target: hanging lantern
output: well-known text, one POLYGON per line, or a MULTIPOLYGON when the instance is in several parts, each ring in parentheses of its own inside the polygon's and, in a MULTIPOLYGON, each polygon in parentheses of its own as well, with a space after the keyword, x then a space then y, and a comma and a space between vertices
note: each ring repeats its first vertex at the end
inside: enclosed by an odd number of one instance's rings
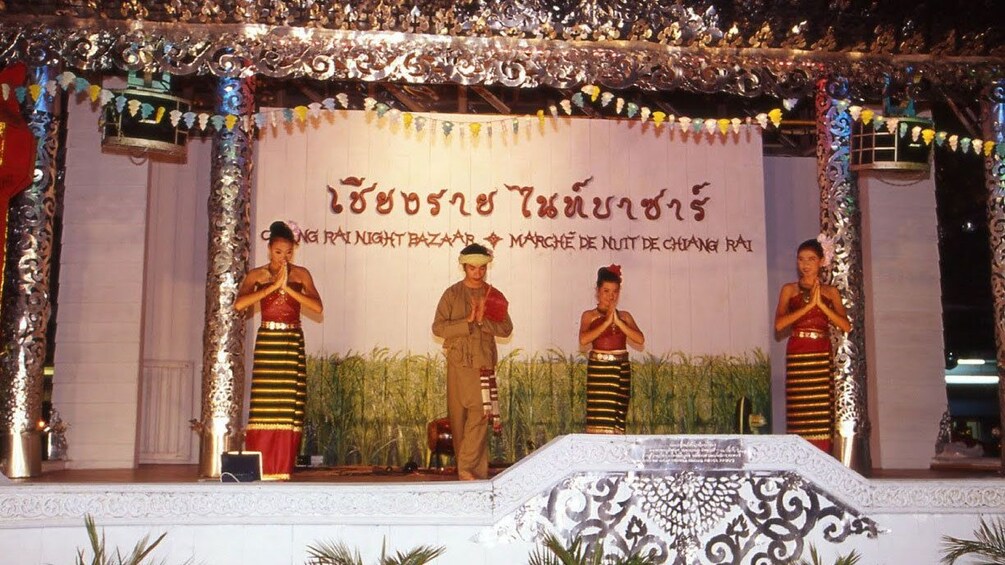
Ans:
POLYGON ((179 162, 185 162, 188 131, 180 122, 173 126, 170 117, 173 111, 182 114, 190 111, 190 102, 171 94, 170 75, 165 73, 156 77, 149 72, 142 76, 134 72, 129 72, 126 89, 113 91, 116 97, 126 102, 121 103, 114 99, 105 106, 101 117, 102 147, 104 151, 134 155, 147 155, 157 159, 179 162))
POLYGON ((0 101, 0 266, 6 249, 7 217, 10 199, 30 185, 34 177, 36 154, 36 140, 20 112, 20 106, 14 94, 14 89, 24 85, 27 75, 26 65, 18 63, 0 71, 0 84, 9 86, 4 90, 6 97, 0 101))
POLYGON ((852 125, 850 169, 857 171, 871 170, 923 172, 927 174, 930 168, 931 145, 926 143, 921 138, 910 134, 914 128, 929 129, 933 127, 933 121, 924 118, 914 117, 897 117, 895 123, 888 119, 888 127, 877 128, 862 121, 855 121, 852 125))

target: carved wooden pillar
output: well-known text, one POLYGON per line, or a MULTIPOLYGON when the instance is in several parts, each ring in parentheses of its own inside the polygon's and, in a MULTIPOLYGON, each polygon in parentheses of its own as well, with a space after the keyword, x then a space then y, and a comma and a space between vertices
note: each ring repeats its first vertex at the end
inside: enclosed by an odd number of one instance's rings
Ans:
MULTIPOLYGON (((1005 78, 994 82, 985 89, 981 102, 981 119, 985 142, 995 142, 995 149, 985 159, 985 177, 988 194, 988 217, 991 257, 991 282, 994 310, 997 369, 999 378, 998 394, 999 398, 1000 421, 999 428, 1005 435, 1005 78)), ((1005 474, 1005 448, 1001 454, 1001 473, 1005 474)))
MULTIPOLYGON (((245 331, 245 316, 233 308, 239 285, 248 268, 250 233, 251 175, 253 159, 253 131, 246 121, 239 119, 231 130, 218 131, 214 137, 212 163, 212 186, 209 201, 209 244, 205 318, 201 421, 198 427, 201 433, 199 468, 202 477, 220 477, 220 453, 241 448, 241 424, 245 376, 244 353, 245 331)), ((220 78, 217 91, 218 100, 217 113, 225 115, 248 116, 254 111, 254 78, 220 78)))
POLYGON ((837 333, 833 336, 836 389, 835 432, 832 454, 848 467, 866 475, 872 468, 869 442, 870 428, 867 407, 864 307, 864 288, 860 199, 856 179, 850 168, 851 117, 845 105, 840 102, 848 97, 848 82, 841 77, 820 79, 817 84, 816 99, 817 133, 817 166, 820 191, 821 232, 835 241, 834 257, 830 267, 830 283, 840 291, 853 329, 846 334, 837 333))
POLYGON ((32 185, 11 199, 9 209, 0 321, 0 396, 3 402, 0 411, 4 420, 2 428, 6 430, 5 451, 0 457, 7 460, 6 473, 9 477, 31 477, 41 475, 41 448, 40 429, 44 363, 46 354, 46 331, 51 311, 50 294, 50 276, 54 238, 53 226, 56 208, 57 171, 63 164, 57 165, 58 131, 60 112, 58 99, 49 94, 44 86, 60 72, 56 67, 42 66, 31 70, 29 82, 42 87, 26 120, 37 141, 34 179, 32 185))

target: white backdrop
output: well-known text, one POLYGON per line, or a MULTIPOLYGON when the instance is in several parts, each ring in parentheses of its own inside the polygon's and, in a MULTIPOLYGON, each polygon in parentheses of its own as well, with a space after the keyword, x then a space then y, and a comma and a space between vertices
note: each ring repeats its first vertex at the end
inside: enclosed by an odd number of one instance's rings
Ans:
MULTIPOLYGON (((311 270, 325 303, 325 316, 304 323, 309 351, 339 353, 385 347, 392 352, 433 352, 441 347, 429 329, 441 291, 462 277, 456 255, 470 239, 496 249, 488 279, 508 296, 515 331, 501 348, 540 354, 551 348, 576 351, 579 313, 593 306, 596 268, 614 262, 622 265, 625 277, 620 308, 631 311, 647 336, 646 351, 653 353, 725 354, 767 349, 770 332, 766 295, 765 218, 761 139, 757 128, 746 128, 725 138, 612 120, 554 119, 521 123, 516 131, 510 118, 480 116, 478 136, 459 116, 420 116, 410 124, 371 112, 341 112, 297 126, 269 130, 258 143, 252 233, 262 233, 275 218, 295 221, 306 234, 295 260, 311 270), (657 219, 648 218, 642 205, 664 190, 657 219), (584 217, 566 215, 566 199, 582 196, 584 217), (613 198, 608 219, 596 217, 593 200, 613 198), (495 191, 491 209, 476 210, 475 198, 495 191), (554 216, 542 215, 538 198, 553 198, 554 216), (436 215, 429 197, 445 190, 436 215), (628 198, 634 219, 615 203, 628 198), (403 193, 414 193, 409 214, 403 193), (377 206, 379 193, 390 194, 383 207, 377 206), (449 136, 443 132, 446 119, 454 126, 449 136), (373 187, 361 200, 351 194, 373 187), (464 196, 463 214, 455 192, 464 196)), ((251 253, 256 266, 266 262, 266 244, 257 237, 251 253)))

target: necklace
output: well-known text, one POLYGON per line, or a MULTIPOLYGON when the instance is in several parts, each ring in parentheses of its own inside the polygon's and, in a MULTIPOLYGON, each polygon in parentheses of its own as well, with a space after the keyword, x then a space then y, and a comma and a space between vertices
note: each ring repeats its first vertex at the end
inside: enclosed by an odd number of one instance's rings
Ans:
POLYGON ((805 288, 801 282, 797 282, 797 284, 801 297, 803 303, 808 304, 811 299, 812 288, 805 288))

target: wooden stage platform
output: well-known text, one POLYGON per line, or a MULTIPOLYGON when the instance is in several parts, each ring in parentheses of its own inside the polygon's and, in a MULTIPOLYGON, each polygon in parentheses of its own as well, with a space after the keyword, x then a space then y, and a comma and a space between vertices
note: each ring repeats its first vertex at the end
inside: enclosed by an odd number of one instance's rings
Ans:
MULTIPOLYGON (((20 479, 13 482, 26 484, 43 483, 128 483, 180 483, 213 482, 215 479, 199 479, 197 465, 177 464, 144 464, 132 469, 66 469, 64 462, 44 462, 42 476, 26 479, 20 479)), ((377 483, 400 482, 413 483, 451 481, 457 481, 453 468, 447 467, 441 470, 420 468, 416 471, 407 473, 395 468, 356 465, 346 466, 297 468, 288 483, 377 483)), ((970 459, 966 460, 933 462, 933 467, 929 469, 874 469, 869 478, 876 479, 947 480, 952 479, 991 479, 1000 477, 997 458, 986 458, 979 460, 970 459)), ((506 467, 492 467, 489 475, 494 476, 504 471, 506 467)))
POLYGON ((0 483, 0 557, 18 555, 17 565, 41 565, 66 562, 88 543, 83 518, 91 515, 115 547, 130 547, 145 535, 168 534, 157 556, 168 561, 252 565, 300 565, 307 560, 307 547, 323 540, 344 541, 361 550, 366 562, 374 561, 387 543, 390 551, 431 543, 447 549, 436 565, 511 565, 525 562, 546 532, 558 532, 567 543, 576 535, 592 534, 614 553, 644 542, 672 565, 682 555, 731 555, 720 563, 747 563, 767 551, 783 562, 804 556, 811 546, 823 550, 828 562, 855 549, 866 563, 936 563, 943 536, 969 537, 983 518, 1005 517, 1005 483, 993 461, 952 461, 955 468, 912 470, 877 470, 865 478, 796 436, 610 436, 572 435, 559 437, 510 467, 496 469, 490 481, 458 481, 448 469, 405 473, 396 468, 361 466, 299 469, 289 481, 261 481, 239 484, 199 479, 197 465, 142 465, 134 469, 67 469, 57 462, 47 463, 40 477, 0 483))

